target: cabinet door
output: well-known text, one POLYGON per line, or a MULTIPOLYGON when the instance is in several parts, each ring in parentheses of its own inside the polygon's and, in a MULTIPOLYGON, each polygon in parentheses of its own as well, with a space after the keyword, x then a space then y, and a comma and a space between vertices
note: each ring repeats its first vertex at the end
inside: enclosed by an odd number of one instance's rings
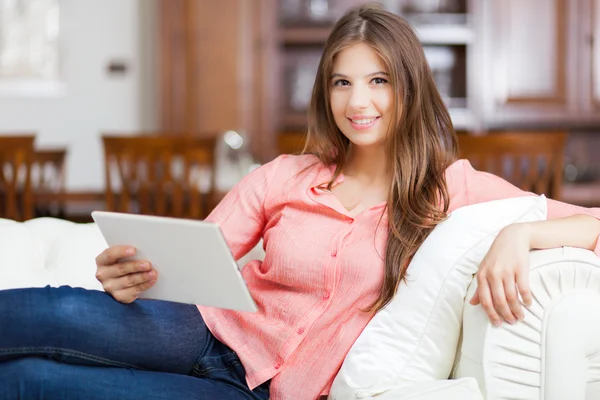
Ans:
POLYGON ((253 154, 262 159, 264 144, 259 133, 265 130, 263 126, 267 120, 263 87, 270 71, 268 48, 270 33, 273 29, 269 21, 273 19, 270 9, 274 0, 220 0, 159 0, 160 47, 161 128, 166 131, 181 131, 210 136, 232 129, 244 131, 251 139, 253 154))
POLYGON ((591 0, 591 14, 592 18, 591 33, 589 37, 589 44, 591 45, 592 53, 590 66, 591 70, 592 85, 591 86, 591 100, 593 112, 596 120, 600 120, 600 0, 591 0))
POLYGON ((484 81, 482 85, 486 89, 484 115, 485 122, 487 126, 504 125, 508 123, 541 125, 565 121, 573 118, 577 112, 576 95, 576 78, 573 73, 577 67, 576 59, 577 49, 569 44, 575 40, 576 33, 569 29, 575 8, 575 2, 564 0, 487 0, 484 9, 484 40, 486 44, 484 54, 484 81))
POLYGON ((580 47, 577 70, 578 88, 579 117, 575 127, 584 127, 597 126, 600 122, 600 0, 580 0, 580 6, 578 10, 577 25, 577 41, 572 45, 580 47))

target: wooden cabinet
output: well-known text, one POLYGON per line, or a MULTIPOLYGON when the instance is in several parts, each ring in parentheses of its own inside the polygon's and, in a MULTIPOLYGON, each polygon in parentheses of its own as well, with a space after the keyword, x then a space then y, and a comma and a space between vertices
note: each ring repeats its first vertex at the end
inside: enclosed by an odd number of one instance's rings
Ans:
POLYGON ((591 124, 600 120, 593 110, 594 97, 599 90, 591 83, 598 80, 597 47, 593 47, 592 29, 598 29, 597 0, 506 0, 500 1, 488 0, 483 2, 480 10, 482 46, 481 61, 478 67, 482 71, 478 85, 481 89, 482 108, 481 115, 483 125, 489 127, 513 125, 578 127, 591 124), (591 22, 587 16, 592 16, 591 22))
POLYGON ((228 130, 242 131, 251 139, 252 149, 258 159, 262 159, 263 137, 260 132, 266 131, 265 125, 270 117, 268 109, 271 67, 270 59, 274 56, 268 52, 274 47, 269 45, 274 27, 272 0, 159 0, 159 32, 160 40, 159 58, 161 131, 185 132, 198 135, 210 135, 228 130))
MULTIPOLYGON (((565 129, 600 125, 600 0, 381 0, 390 10, 400 13, 413 24, 422 42, 439 89, 447 103, 455 126, 458 130, 558 127, 565 129)), ((306 113, 316 69, 324 43, 334 23, 348 8, 364 2, 360 0, 167 0, 159 0, 160 45, 161 129, 211 133, 230 129, 243 130, 251 139, 253 154, 263 163, 277 155, 278 133, 306 130, 306 113)))
MULTIPOLYGON (((278 57, 278 67, 277 78, 280 88, 276 95, 278 108, 274 129, 278 132, 305 130, 307 125, 306 112, 310 98, 312 86, 323 47, 335 21, 350 8, 365 3, 361 0, 278 0, 277 5, 279 27, 277 31, 278 42, 274 52, 278 57)), ((473 42, 473 32, 466 0, 434 1, 399 0, 387 0, 380 2, 392 12, 400 13, 415 27, 423 46, 439 90, 450 109, 454 124, 460 129, 471 129, 475 119, 471 107, 468 84, 468 71, 472 66, 470 46, 473 42)))
POLYGON ((589 7, 589 14, 591 17, 591 25, 587 34, 586 37, 591 53, 588 59, 588 64, 590 67, 590 71, 589 76, 591 80, 589 87, 590 87, 591 105, 589 112, 595 116, 596 120, 600 121, 600 0, 590 0, 589 7))

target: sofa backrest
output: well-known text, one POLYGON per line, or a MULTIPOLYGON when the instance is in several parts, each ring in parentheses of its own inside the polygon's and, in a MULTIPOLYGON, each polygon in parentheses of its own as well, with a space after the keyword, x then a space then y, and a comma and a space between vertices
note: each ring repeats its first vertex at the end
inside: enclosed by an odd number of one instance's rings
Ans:
POLYGON ((66 285, 91 289, 103 290, 100 284, 95 278, 95 258, 107 245, 95 224, 80 224, 53 218, 37 218, 23 222, 17 222, 0 218, 0 289, 24 287, 42 287, 47 285, 56 286, 66 285))

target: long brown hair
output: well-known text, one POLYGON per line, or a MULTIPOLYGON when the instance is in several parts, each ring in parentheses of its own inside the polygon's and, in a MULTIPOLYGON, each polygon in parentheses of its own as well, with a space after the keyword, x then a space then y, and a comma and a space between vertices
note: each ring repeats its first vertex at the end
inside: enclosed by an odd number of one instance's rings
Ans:
POLYGON ((335 173, 328 185, 329 189, 346 164, 349 141, 341 132, 335 123, 330 104, 330 82, 334 59, 342 50, 355 43, 365 43, 377 53, 386 67, 395 96, 395 105, 387 138, 392 180, 387 206, 389 231, 385 259, 385 276, 379 297, 369 311, 378 311, 389 303, 395 294, 401 281, 405 279, 409 262, 419 247, 436 225, 446 217, 449 204, 449 196, 444 175, 445 170, 456 158, 457 147, 456 138, 449 113, 436 87, 421 45, 411 26, 400 17, 385 10, 377 4, 368 4, 349 11, 337 22, 325 45, 316 76, 309 109, 309 128, 305 151, 311 152, 327 165, 336 165, 335 173))

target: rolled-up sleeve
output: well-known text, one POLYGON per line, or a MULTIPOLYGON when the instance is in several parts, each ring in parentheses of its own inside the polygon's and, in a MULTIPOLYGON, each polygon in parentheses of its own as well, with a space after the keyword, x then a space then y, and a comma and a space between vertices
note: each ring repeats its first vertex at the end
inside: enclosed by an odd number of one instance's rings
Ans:
MULTIPOLYGON (((471 165, 468 160, 458 160, 449 168, 448 181, 451 197, 457 198, 450 203, 456 208, 461 206, 480 203, 495 200, 531 195, 536 195, 533 193, 524 191, 501 178, 492 174, 475 170, 471 165)), ((554 219, 561 218, 579 214, 590 215, 600 220, 600 208, 589 208, 577 206, 548 198, 548 210, 547 219, 554 219)), ((600 256, 600 244, 597 239, 596 244, 595 253, 600 256)))

